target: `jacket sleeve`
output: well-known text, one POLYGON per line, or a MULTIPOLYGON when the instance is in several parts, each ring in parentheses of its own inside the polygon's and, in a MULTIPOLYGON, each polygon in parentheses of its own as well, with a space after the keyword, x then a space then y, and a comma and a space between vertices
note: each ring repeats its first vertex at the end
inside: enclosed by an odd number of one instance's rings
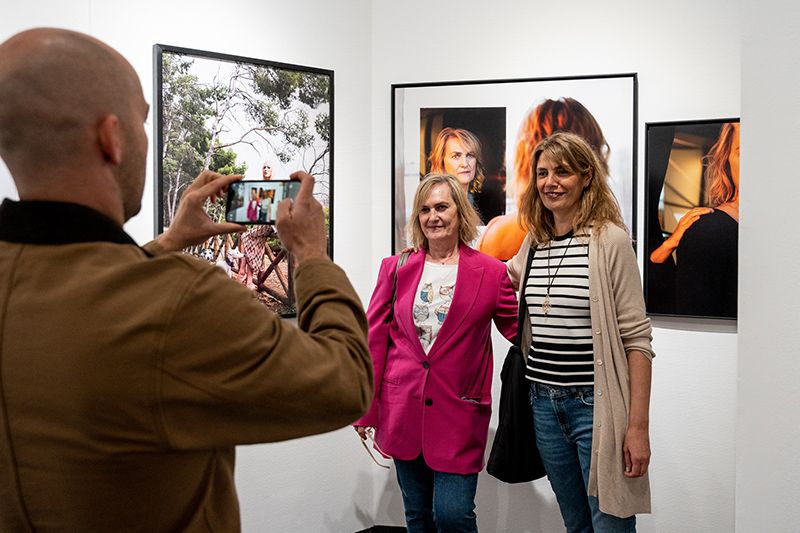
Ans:
POLYGON ((603 230, 601 237, 605 244, 608 268, 613 293, 617 319, 622 342, 626 352, 633 350, 640 350, 649 360, 655 356, 651 346, 652 332, 650 321, 646 313, 640 275, 634 250, 631 241, 626 232, 615 226, 609 226, 603 230))
POLYGON ((501 271, 500 276, 496 309, 494 320, 495 324, 501 334, 510 341, 514 342, 516 338, 518 326, 518 302, 514 288, 506 271, 501 271))
POLYGON ((179 449, 197 449, 282 440, 329 431, 349 424, 364 413, 371 401, 372 389, 371 363, 366 342, 366 318, 358 298, 344 272, 327 258, 303 262, 294 272, 298 314, 297 327, 283 320, 253 297, 250 291, 230 280, 218 268, 202 268, 179 289, 171 319, 164 325, 162 345, 153 361, 157 375, 153 388, 157 403, 157 419, 167 447, 179 449))
POLYGON ((353 425, 375 427, 378 423, 377 401, 380 394, 383 375, 387 356, 390 331, 390 325, 387 323, 391 309, 394 290, 394 282, 398 257, 394 256, 383 260, 381 264, 376 286, 371 297, 367 312, 367 317, 369 328, 368 342, 373 363, 374 379, 374 387, 372 404, 366 415, 354 423, 353 425))

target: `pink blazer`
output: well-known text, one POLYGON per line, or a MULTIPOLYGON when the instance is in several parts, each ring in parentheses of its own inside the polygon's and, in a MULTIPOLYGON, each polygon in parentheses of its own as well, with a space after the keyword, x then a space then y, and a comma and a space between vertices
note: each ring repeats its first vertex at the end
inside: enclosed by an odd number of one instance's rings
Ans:
POLYGON ((374 364, 375 392, 370 411, 354 425, 376 427, 376 447, 385 454, 399 460, 413 460, 422 452, 428 466, 437 471, 464 474, 479 472, 482 468, 491 411, 491 391, 493 372, 491 325, 492 320, 504 336, 513 341, 517 327, 517 300, 503 263, 462 244, 454 294, 449 312, 428 355, 422 349, 413 320, 413 304, 425 261, 425 251, 413 252, 397 274, 397 296, 392 324, 386 324, 391 304, 393 282, 398 256, 388 257, 382 261, 378 280, 367 311, 369 326, 369 345, 374 364))

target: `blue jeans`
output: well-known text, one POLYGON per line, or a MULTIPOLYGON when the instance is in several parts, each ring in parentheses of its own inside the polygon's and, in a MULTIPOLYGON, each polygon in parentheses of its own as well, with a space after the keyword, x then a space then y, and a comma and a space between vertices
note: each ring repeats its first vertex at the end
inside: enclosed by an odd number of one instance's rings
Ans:
POLYGON ((409 461, 395 460, 398 481, 400 486, 404 505, 407 529, 408 533, 478 533, 474 502, 477 485, 477 473, 466 475, 438 472, 431 469, 420 455, 417 459, 409 461))
POLYGON ((536 432, 536 442, 551 485, 555 493, 566 529, 569 533, 612 532, 635 532, 636 516, 620 518, 601 512, 596 496, 588 496, 588 482, 591 459, 594 392, 593 386, 563 387, 532 383, 530 395, 536 432))

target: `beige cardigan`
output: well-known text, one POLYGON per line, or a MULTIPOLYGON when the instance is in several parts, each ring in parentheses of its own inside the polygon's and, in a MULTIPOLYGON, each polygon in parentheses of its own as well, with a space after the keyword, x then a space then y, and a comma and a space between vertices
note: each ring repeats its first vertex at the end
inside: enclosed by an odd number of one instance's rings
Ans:
MULTIPOLYGON (((627 351, 638 350, 651 361, 654 356, 651 346, 651 331, 650 322, 646 315, 639 272, 630 238, 625 230, 608 223, 605 227, 593 229, 589 241, 589 275, 590 311, 595 359, 595 394, 592 457, 589 478, 589 494, 598 497, 600 510, 608 514, 621 517, 650 512, 650 491, 648 475, 637 478, 625 478, 624 472, 623 444, 627 429, 630 395, 627 351)), ((506 265, 513 285, 519 288, 531 239, 527 236, 519 252, 506 265)), ((530 321, 526 315, 522 338, 522 346, 530 346, 530 321)))

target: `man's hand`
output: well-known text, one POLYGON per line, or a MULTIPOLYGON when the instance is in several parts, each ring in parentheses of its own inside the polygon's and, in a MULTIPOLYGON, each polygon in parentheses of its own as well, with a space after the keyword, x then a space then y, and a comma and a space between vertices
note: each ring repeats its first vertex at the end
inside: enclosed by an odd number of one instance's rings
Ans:
POLYGON ((235 175, 226 176, 205 169, 183 193, 178 209, 171 225, 165 232, 155 239, 165 251, 177 251, 202 242, 215 235, 243 231, 247 228, 241 224, 227 223, 216 223, 211 220, 203 208, 207 199, 213 201, 225 193, 230 183, 241 180, 243 176, 235 175))
POLYGON ((294 255, 296 261, 299 265, 307 259, 327 257, 327 241, 324 224, 324 214, 321 204, 313 197, 314 177, 302 170, 289 175, 291 179, 301 181, 299 192, 294 200, 284 199, 278 204, 277 211, 276 226, 280 240, 285 248, 294 255))

